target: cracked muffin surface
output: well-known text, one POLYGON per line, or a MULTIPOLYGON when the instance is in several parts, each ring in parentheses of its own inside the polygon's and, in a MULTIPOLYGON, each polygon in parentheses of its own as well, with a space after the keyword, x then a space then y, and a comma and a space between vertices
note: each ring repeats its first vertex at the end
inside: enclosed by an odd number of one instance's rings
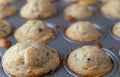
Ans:
POLYGON ((55 36, 55 32, 52 28, 48 27, 49 26, 45 23, 39 20, 30 20, 28 21, 17 29, 14 33, 14 36, 17 41, 23 41, 31 39, 40 41, 41 42, 45 42, 54 38, 55 36))
POLYGON ((43 44, 37 41, 31 40, 26 40, 28 41, 21 42, 16 44, 7 50, 4 55, 2 61, 2 65, 5 72, 14 77, 38 77, 48 74, 48 73, 56 71, 59 68, 60 64, 60 59, 58 54, 56 50, 45 44, 43 44))
POLYGON ((57 13, 57 9, 56 8, 52 3, 44 1, 36 1, 34 2, 29 2, 23 6, 20 12, 20 14, 23 18, 28 19, 44 19, 52 17, 56 15, 57 13))
POLYGON ((98 40, 103 37, 103 33, 98 29, 96 28, 92 22, 84 21, 80 21, 78 22, 77 22, 73 24, 69 27, 66 29, 65 34, 68 38, 74 41, 79 42, 93 42, 98 40))

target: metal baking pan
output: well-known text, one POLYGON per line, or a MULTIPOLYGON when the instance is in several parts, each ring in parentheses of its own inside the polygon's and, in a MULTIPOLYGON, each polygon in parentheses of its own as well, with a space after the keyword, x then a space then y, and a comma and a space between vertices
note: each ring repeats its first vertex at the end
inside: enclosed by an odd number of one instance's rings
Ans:
MULTIPOLYGON (((120 20, 113 19, 109 17, 102 14, 99 9, 102 4, 101 2, 101 4, 94 6, 91 7, 96 11, 96 15, 88 19, 85 20, 90 21, 94 23, 98 29, 99 29, 104 33, 104 37, 102 39, 98 40, 102 45, 103 46, 103 50, 107 53, 113 62, 114 66, 113 70, 108 74, 102 77, 120 77, 120 59, 118 53, 119 53, 120 43, 120 39, 115 37, 111 32, 111 29, 114 24, 120 20), (112 46, 113 50, 109 50, 112 46)), ((44 77, 82 77, 78 75, 69 70, 69 69, 66 64, 66 60, 69 53, 70 53, 69 49, 75 49, 84 45, 95 45, 95 43, 94 42, 90 43, 78 43, 70 40, 64 36, 64 31, 60 29, 56 29, 56 38, 47 42, 48 44, 49 45, 57 50, 61 56, 62 55, 64 58, 62 65, 61 63, 61 68, 56 72, 52 74, 50 74, 44 77)), ((70 26, 73 23, 82 20, 78 20, 73 22, 69 22, 64 19, 64 15, 63 12, 65 8, 66 7, 72 3, 70 3, 59 1, 55 1, 53 4, 57 7, 58 11, 58 15, 55 16, 51 18, 43 20, 45 22, 54 28, 56 24, 62 26, 66 28, 70 26)), ((15 16, 5 19, 14 27, 14 31, 19 27, 27 21, 21 17, 19 13, 19 12, 21 8, 26 2, 25 0, 18 0, 17 2, 11 5, 12 6, 17 8, 17 14, 15 16)), ((6 77, 10 76, 8 75, 4 72, 2 68, 1 61, 3 55, 6 50, 7 49, 4 49, 0 48, 0 77, 6 77)), ((18 42, 15 40, 13 35, 7 38, 10 39, 12 41, 12 45, 13 45, 18 42)))

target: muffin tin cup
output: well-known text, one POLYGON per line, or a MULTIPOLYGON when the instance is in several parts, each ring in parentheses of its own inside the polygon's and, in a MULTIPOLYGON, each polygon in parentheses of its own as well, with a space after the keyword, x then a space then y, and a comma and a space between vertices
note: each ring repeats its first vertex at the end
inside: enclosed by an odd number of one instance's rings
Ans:
POLYGON ((8 77, 13 77, 11 76, 3 70, 3 73, 8 77))
POLYGON ((112 20, 120 20, 118 18, 114 18, 114 17, 108 15, 102 14, 105 18, 112 20))
MULTIPOLYGON (((4 76, 11 77, 13 77, 7 73, 3 70, 2 72, 3 76, 4 77, 4 76)), ((50 73, 44 76, 45 77, 49 77, 56 72, 50 72, 50 73)))
POLYGON ((103 41, 106 35, 106 33, 104 29, 105 28, 99 25, 95 24, 93 25, 104 34, 103 35, 100 39, 99 39, 95 41, 91 42, 79 42, 72 40, 65 35, 65 31, 67 30, 62 31, 62 34, 63 38, 69 42, 79 44, 79 43, 82 44, 94 44, 94 43, 99 41, 99 42, 103 41))
MULTIPOLYGON (((0 52, 0 77, 13 77, 6 72, 4 70, 2 67, 2 61, 1 63, 2 59, 2 55, 3 56, 0 52)), ((46 75, 45 74, 44 77, 49 77, 55 73, 56 72, 57 72, 56 70, 55 72, 51 72, 46 75)), ((43 77, 43 76, 42 76, 42 77, 43 77)))
MULTIPOLYGON (((110 72, 106 75, 102 76, 105 77, 115 77, 115 76, 119 69, 119 61, 117 57, 109 50, 105 48, 102 48, 110 58, 111 59, 113 64, 114 64, 114 66, 111 72, 110 72)), ((64 58, 65 56, 65 58, 63 62, 64 69, 71 75, 75 77, 83 77, 73 72, 71 71, 73 70, 70 70, 66 62, 67 62, 67 59, 69 54, 65 54, 64 58)))

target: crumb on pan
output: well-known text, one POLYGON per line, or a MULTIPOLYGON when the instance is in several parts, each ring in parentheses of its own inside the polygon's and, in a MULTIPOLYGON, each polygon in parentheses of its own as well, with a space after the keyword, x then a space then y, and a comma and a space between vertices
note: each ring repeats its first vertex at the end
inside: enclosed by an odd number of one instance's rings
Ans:
POLYGON ((56 29, 64 30, 66 28, 63 26, 61 26, 57 24, 53 27, 56 29))
POLYGON ((110 47, 109 50, 113 50, 114 48, 115 47, 110 47))
POLYGON ((96 46, 99 48, 102 48, 102 46, 100 42, 96 42, 96 46))
POLYGON ((11 44, 11 41, 7 39, 4 39, 0 38, 0 48, 9 48, 11 44))
POLYGON ((66 14, 64 18, 66 18, 64 19, 70 22, 77 20, 72 16, 66 16, 66 14))

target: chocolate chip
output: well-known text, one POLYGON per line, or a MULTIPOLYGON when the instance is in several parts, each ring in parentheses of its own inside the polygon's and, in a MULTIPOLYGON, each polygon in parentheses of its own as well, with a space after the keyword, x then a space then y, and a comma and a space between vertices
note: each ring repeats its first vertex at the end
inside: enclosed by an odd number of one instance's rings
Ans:
POLYGON ((87 58, 88 61, 92 60, 90 59, 92 58, 87 58))
POLYGON ((41 59, 44 59, 44 57, 41 57, 41 59))
POLYGON ((34 60, 39 61, 41 61, 37 58, 34 60))
POLYGON ((44 30, 40 28, 39 27, 39 32, 42 32, 44 30))
POLYGON ((46 55, 49 56, 49 53, 47 51, 46 55))

